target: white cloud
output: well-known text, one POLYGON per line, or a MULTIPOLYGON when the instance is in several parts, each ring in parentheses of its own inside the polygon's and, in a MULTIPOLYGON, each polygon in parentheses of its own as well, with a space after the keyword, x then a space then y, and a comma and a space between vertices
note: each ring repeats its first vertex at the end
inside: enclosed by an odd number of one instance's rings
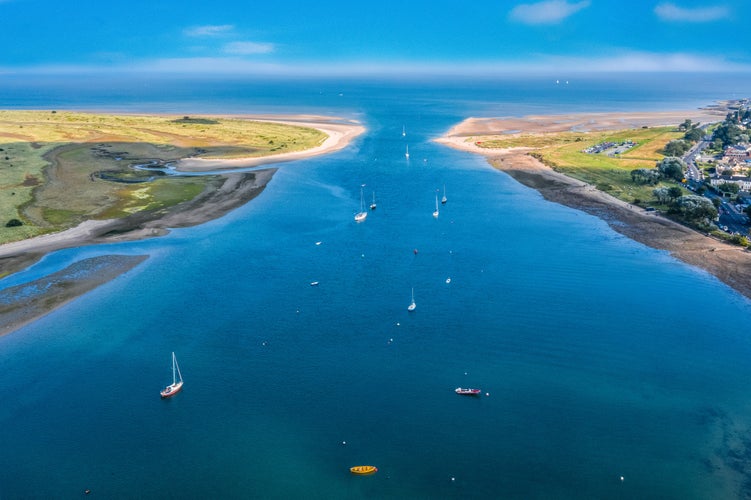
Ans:
POLYGON ((576 57, 543 55, 522 61, 510 61, 498 60, 467 62, 419 63, 408 61, 375 62, 361 61, 287 63, 250 60, 240 56, 167 58, 93 65, 67 65, 63 64, 19 67, 0 66, 0 74, 17 75, 100 75, 125 73, 132 74, 203 76, 224 75, 278 76, 287 77, 378 77, 473 76, 506 77, 511 76, 536 76, 555 77, 579 74, 638 73, 654 72, 667 73, 751 73, 751 63, 731 61, 714 56, 706 56, 687 53, 657 53, 624 51, 608 57, 576 57))
POLYGON ((192 37, 212 37, 232 32, 234 29, 233 25, 226 24, 224 25, 208 25, 192 27, 184 30, 185 35, 192 37))
POLYGON ((225 44, 223 48, 223 52, 228 54, 239 55, 266 54, 274 51, 274 45, 271 43, 245 41, 238 41, 225 44))
POLYGON ((729 9, 724 6, 718 6, 691 8, 680 7, 672 3, 661 3, 655 7, 654 12, 660 18, 667 21, 688 22, 708 22, 728 18, 730 14, 729 9))
POLYGON ((518 21, 522 23, 535 25, 542 24, 556 24, 575 13, 589 6, 589 0, 584 0, 574 3, 569 3, 564 0, 548 0, 531 4, 519 4, 510 11, 509 16, 512 20, 518 21))
POLYGON ((751 70, 751 65, 724 60, 722 58, 683 53, 624 52, 608 57, 587 58, 583 57, 572 58, 568 57, 548 57, 547 62, 551 68, 570 71, 565 68, 576 68, 580 72, 596 72, 600 73, 617 72, 722 72, 745 71, 751 70))

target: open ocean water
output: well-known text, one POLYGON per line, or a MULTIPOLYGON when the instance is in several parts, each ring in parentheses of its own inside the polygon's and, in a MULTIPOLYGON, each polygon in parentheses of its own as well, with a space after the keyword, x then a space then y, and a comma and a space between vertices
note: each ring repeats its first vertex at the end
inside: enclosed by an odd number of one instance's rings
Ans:
POLYGON ((679 83, 674 79, 588 79, 555 86, 553 80, 456 82, 208 81, 2 81, 0 95, 4 107, 194 113, 276 112, 329 114, 361 120, 369 131, 341 153, 282 165, 260 198, 218 220, 152 240, 60 251, 0 284, 3 288, 53 272, 82 258, 109 253, 150 254, 141 266, 0 341, 0 498, 78 498, 88 488, 97 498, 542 498, 733 498, 751 495, 751 375, 750 302, 709 275, 619 235, 595 217, 548 202, 475 156, 430 142, 464 117, 585 111, 686 109, 751 94, 744 79, 692 76, 679 83), (170 380, 170 352, 175 350, 186 383, 182 394, 161 401, 157 392, 170 380), (361 225, 353 221, 363 183, 367 203, 375 190, 378 207, 361 225), (367 478, 350 475, 350 465, 375 464, 380 472, 367 478), (458 386, 481 387, 482 397, 458 397, 452 390, 458 386), (448 202, 433 219, 436 191, 446 186, 448 202), (413 287, 418 310, 406 312, 413 287))

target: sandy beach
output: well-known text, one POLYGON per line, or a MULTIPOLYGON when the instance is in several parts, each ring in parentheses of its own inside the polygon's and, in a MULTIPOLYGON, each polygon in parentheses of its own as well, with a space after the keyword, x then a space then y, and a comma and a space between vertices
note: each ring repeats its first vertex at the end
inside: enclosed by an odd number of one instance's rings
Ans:
POLYGON ((188 172, 219 170, 234 168, 244 168, 276 163, 292 161, 333 152, 344 148, 355 138, 364 132, 365 128, 359 124, 339 123, 329 120, 325 120, 321 117, 301 115, 284 119, 272 119, 265 115, 255 115, 241 117, 258 121, 262 121, 315 128, 327 134, 328 138, 319 146, 303 151, 286 153, 270 156, 254 158, 224 159, 187 158, 176 162, 176 170, 188 172))
MULTIPOLYGON (((194 226, 218 218, 250 201, 261 193, 276 172, 272 167, 251 172, 225 172, 229 170, 302 159, 343 149, 355 138, 364 132, 365 127, 354 123, 342 123, 338 120, 304 115, 286 116, 281 120, 264 115, 241 118, 279 122, 320 129, 329 136, 320 146, 305 151, 258 158, 236 159, 211 159, 189 158, 180 162, 179 170, 208 172, 223 171, 194 199, 157 212, 140 212, 120 219, 100 220, 88 220, 71 229, 24 240, 0 245, 0 275, 12 274, 28 267, 48 253, 62 249, 94 244, 136 240, 167 234, 171 228, 194 226)), ((5 293, 0 304, 0 334, 8 333, 53 310, 80 295, 116 277, 140 263, 146 256, 134 260, 106 255, 96 273, 88 273, 79 279, 69 278, 66 286, 52 286, 60 280, 59 273, 35 281, 34 285, 47 291, 28 301, 11 293, 5 293)))
POLYGON ((489 149, 476 146, 474 142, 494 136, 521 133, 531 134, 575 130, 605 130, 676 124, 680 123, 687 118, 700 122, 724 120, 725 110, 708 109, 657 113, 610 113, 539 116, 516 118, 471 118, 457 125, 436 141, 451 147, 483 155, 495 167, 510 175, 519 182, 538 191, 548 200, 592 214, 606 221, 615 231, 653 248, 667 251, 677 259, 707 271, 751 300, 751 252, 704 235, 652 212, 648 212, 613 197, 583 182, 556 172, 528 154, 530 148, 489 149))

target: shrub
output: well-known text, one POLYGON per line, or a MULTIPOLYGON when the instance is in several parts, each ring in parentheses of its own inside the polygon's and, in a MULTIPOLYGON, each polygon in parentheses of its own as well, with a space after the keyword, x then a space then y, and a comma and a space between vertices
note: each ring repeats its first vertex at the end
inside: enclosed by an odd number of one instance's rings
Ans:
POLYGON ((6 227, 15 227, 22 226, 23 224, 20 220, 13 218, 14 219, 10 219, 6 224, 6 227))

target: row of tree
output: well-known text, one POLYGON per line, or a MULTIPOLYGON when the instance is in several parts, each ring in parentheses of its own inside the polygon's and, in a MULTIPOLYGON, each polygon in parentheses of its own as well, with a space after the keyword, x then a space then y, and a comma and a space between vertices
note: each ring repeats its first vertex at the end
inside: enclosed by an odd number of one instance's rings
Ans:
POLYGON ((713 131, 713 138, 714 146, 720 148, 745 142, 749 142, 749 134, 743 122, 751 119, 751 108, 743 107, 727 114, 725 120, 713 131))
MULTIPOLYGON (((698 227, 709 228, 712 222, 718 215, 717 209, 711 200, 701 196, 690 194, 684 196, 684 190, 678 186, 658 187, 653 190, 653 194, 659 203, 668 204, 670 212, 679 214, 688 222, 698 227)), ((682 182, 686 166, 682 159, 675 157, 667 157, 656 164, 654 169, 636 169, 631 171, 631 179, 638 184, 656 185, 662 180, 670 180, 682 182)))
POLYGON ((636 169, 631 171, 631 177, 633 181, 638 184, 642 184, 655 185, 664 179, 669 180, 674 180, 679 182, 683 180, 686 166, 681 158, 671 156, 665 158, 656 164, 655 169, 636 169))

